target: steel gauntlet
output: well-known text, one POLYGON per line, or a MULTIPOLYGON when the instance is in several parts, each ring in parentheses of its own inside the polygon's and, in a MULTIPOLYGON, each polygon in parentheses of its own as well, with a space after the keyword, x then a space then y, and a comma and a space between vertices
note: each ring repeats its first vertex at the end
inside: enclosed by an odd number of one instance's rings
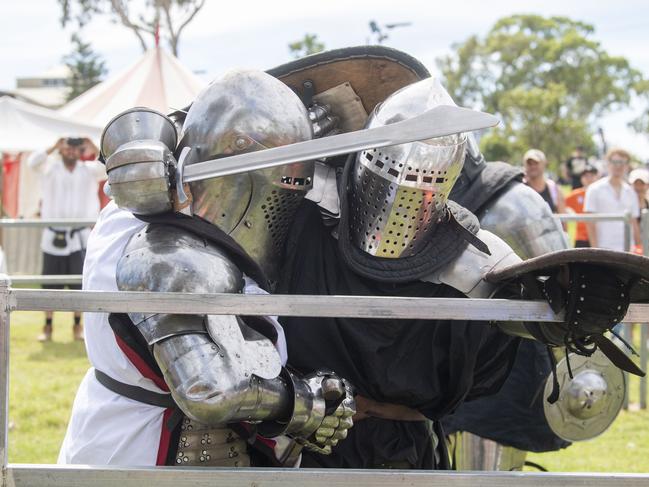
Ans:
POLYGON ((284 369, 282 373, 282 377, 286 383, 289 392, 293 397, 292 410, 287 420, 261 423, 258 431, 265 436, 276 436, 283 434, 291 436, 301 445, 310 450, 323 454, 331 454, 331 448, 347 436, 347 432, 353 425, 352 417, 356 412, 352 386, 347 381, 328 371, 318 371, 303 377, 284 369))

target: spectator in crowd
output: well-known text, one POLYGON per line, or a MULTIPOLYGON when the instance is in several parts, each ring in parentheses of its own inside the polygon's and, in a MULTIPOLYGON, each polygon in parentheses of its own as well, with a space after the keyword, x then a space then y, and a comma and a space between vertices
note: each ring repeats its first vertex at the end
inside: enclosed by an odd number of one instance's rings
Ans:
POLYGON ((649 170, 643 168, 639 168, 632 171, 629 175, 628 182, 630 183, 637 194, 640 212, 645 209, 649 209, 649 200, 647 196, 647 192, 649 189, 649 170))
MULTIPOLYGON (((608 176, 593 183, 586 189, 584 208, 584 213, 623 213, 628 212, 633 216, 632 223, 632 238, 636 245, 640 246, 640 234, 638 222, 639 212, 638 197, 630 185, 624 180, 629 166, 630 156, 627 151, 617 148, 612 148, 607 154, 606 158, 607 162, 608 176)), ((587 222, 590 246, 625 251, 625 227, 622 222, 614 221, 607 221, 603 222, 587 222)))
MULTIPOLYGON (((598 179, 598 170, 594 165, 587 164, 582 172, 580 179, 581 187, 573 190, 565 199, 566 206, 578 214, 583 213, 585 194, 588 187, 598 179)), ((590 247, 588 230, 585 222, 578 222, 575 238, 575 247, 579 248, 590 247)))
MULTIPOLYGON (((98 194, 98 182, 106 178, 103 164, 96 161, 80 162, 81 155, 96 154, 100 152, 89 138, 61 138, 51 147, 45 150, 32 153, 28 159, 27 164, 41 173, 42 183, 41 218, 46 219, 64 218, 73 219, 96 219, 100 209, 98 194)), ((41 249, 43 253, 43 263, 42 274, 47 275, 61 275, 82 274, 86 243, 90 229, 85 227, 71 228, 49 227, 44 229, 41 241, 41 249)), ((39 337, 39 341, 51 341, 53 312, 47 311, 43 332, 39 337)), ((80 313, 74 313, 73 339, 84 340, 80 313)), ((64 285, 42 285, 47 289, 62 289, 64 285)), ((81 285, 69 285, 69 289, 80 289, 81 285)))
POLYGON ((556 183, 550 179, 546 178, 545 173, 547 162, 545 154, 541 151, 537 149, 529 149, 524 156, 524 169, 525 175, 524 182, 538 192, 543 199, 548 203, 553 213, 565 213, 565 202, 564 197, 556 183))
POLYGON ((573 189, 576 189, 582 187, 581 176, 588 161, 583 147, 579 146, 576 147, 571 156, 566 162, 564 166, 566 175, 573 189))

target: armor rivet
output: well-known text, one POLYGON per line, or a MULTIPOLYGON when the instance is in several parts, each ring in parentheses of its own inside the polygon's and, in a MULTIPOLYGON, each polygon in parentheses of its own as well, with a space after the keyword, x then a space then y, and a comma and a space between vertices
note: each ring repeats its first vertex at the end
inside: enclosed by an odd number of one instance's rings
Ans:
POLYGON ((176 460, 176 463, 179 464, 183 461, 179 458, 179 459, 176 460))
POLYGON ((183 462, 188 462, 189 460, 189 459, 186 455, 183 459, 183 462))
POLYGON ((206 459, 209 460, 211 459, 211 456, 210 455, 206 455, 206 459))
POLYGON ((626 295, 623 293, 621 293, 621 297, 624 297, 626 295))
POLYGON ((203 456, 201 456, 200 459, 201 462, 204 462, 205 461, 205 457, 203 456))
POLYGON ((207 454, 206 450, 202 450, 202 454, 205 455, 207 454))
POLYGON ((575 312, 578 314, 582 313, 581 312, 579 309, 575 312))
POLYGON ((201 442, 202 445, 205 445, 206 444, 206 440, 204 439, 202 439, 201 442))
POLYGON ((580 297, 580 301, 584 301, 584 297, 580 297))
POLYGON ((235 141, 235 145, 238 149, 242 149, 246 148, 247 144, 247 143, 246 139, 242 137, 238 137, 235 141))
POLYGON ((582 289, 585 289, 586 287, 585 283, 584 285, 583 283, 581 286, 582 289))
POLYGON ((621 306, 617 306, 617 309, 620 310, 621 308, 621 306))
POLYGON ((251 228, 252 227, 252 223, 248 220, 246 220, 245 219, 244 224, 247 228, 251 228))
POLYGON ((207 441, 207 444, 211 444, 211 440, 209 438, 205 441, 207 441))

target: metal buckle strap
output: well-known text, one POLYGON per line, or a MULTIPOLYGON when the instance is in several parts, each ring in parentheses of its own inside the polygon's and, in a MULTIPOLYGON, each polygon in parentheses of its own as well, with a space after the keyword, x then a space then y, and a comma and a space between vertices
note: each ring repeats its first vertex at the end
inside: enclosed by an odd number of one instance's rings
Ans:
POLYGON ((171 394, 157 393, 140 387, 127 384, 118 381, 97 369, 95 369, 95 377, 103 386, 112 391, 127 398, 147 404, 164 408, 177 408, 176 404, 172 398, 171 394))

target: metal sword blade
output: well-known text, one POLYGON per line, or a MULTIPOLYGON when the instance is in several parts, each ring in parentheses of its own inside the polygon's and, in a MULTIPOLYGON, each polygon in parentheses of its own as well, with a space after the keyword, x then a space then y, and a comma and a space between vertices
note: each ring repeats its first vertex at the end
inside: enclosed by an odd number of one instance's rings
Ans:
POLYGON ((184 168, 182 179, 184 183, 268 168, 296 162, 311 160, 351 153, 363 150, 405 143, 492 127, 498 123, 498 119, 491 114, 453 106, 438 106, 422 114, 406 120, 375 128, 356 131, 243 154, 206 161, 190 165, 184 168))

